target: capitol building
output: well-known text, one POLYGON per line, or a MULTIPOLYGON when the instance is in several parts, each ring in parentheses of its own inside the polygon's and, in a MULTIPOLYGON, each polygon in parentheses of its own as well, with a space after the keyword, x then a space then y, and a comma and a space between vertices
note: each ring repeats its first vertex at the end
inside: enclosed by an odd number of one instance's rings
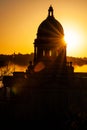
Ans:
MULTIPOLYGON (((33 120, 44 119, 53 120, 57 120, 56 119, 61 122, 61 126, 63 129, 66 127, 69 120, 72 124, 72 116, 73 114, 73 119, 76 119, 76 115, 80 120, 80 117, 83 118, 85 112, 85 116, 87 116, 87 77, 87 73, 76 73, 74 72, 74 68, 72 64, 72 61, 68 62, 66 57, 67 47, 66 43, 64 39, 64 31, 63 27, 60 22, 56 19, 54 14, 54 10, 52 6, 50 6, 48 10, 48 13, 46 19, 41 22, 37 30, 36 37, 36 38, 32 44, 34 45, 34 60, 29 62, 29 66, 27 67, 26 72, 15 72, 14 71, 13 76, 4 76, 3 78, 3 82, 5 89, 5 98, 6 100, 7 92, 7 88, 10 88, 10 95, 9 99, 10 105, 8 105, 9 110, 8 108, 7 116, 9 113, 9 117, 15 119, 20 119, 27 120, 25 119, 33 120)), ((8 106, 4 107, 5 108, 8 106)))

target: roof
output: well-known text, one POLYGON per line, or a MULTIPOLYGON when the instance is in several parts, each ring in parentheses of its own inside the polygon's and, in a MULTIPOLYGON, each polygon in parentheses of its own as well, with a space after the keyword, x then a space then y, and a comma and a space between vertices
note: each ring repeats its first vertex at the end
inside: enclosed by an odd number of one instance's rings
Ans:
POLYGON ((38 29, 37 33, 37 37, 49 37, 47 38, 52 37, 59 37, 64 36, 64 32, 63 28, 61 24, 58 20, 56 20, 53 14, 53 8, 50 6, 48 10, 48 17, 43 21, 42 22, 39 26, 38 29))

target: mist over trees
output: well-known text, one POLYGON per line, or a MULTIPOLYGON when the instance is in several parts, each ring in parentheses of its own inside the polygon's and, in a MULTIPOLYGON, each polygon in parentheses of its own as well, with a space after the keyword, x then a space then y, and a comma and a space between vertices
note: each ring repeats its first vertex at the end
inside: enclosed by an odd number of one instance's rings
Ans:
POLYGON ((67 56, 67 63, 69 61, 70 63, 70 60, 73 64, 74 65, 83 66, 81 65, 86 65, 87 63, 87 58, 85 56, 84 58, 72 57, 67 56))
MULTIPOLYGON (((17 54, 7 55, 1 54, 0 57, 0 67, 2 67, 8 65, 9 63, 12 64, 10 63, 19 65, 23 66, 27 66, 29 62, 29 61, 33 61, 34 57, 34 54, 33 53, 29 54, 23 54, 19 53, 17 54)), ((87 64, 87 58, 86 57, 82 58, 74 57, 67 56, 67 62, 71 62, 70 61, 74 64, 72 65, 75 65, 81 66, 87 64)))
POLYGON ((8 65, 10 63, 11 64, 15 64, 19 65, 24 66, 28 65, 29 61, 33 61, 34 56, 33 53, 29 54, 25 54, 17 53, 19 54, 5 55, 1 54, 0 57, 0 67, 8 65))

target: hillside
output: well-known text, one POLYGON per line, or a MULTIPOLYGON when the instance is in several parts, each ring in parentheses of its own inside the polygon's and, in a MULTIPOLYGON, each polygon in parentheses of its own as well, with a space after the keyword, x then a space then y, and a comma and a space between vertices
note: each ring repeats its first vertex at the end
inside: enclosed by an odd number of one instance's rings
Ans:
MULTIPOLYGON (((34 55, 33 53, 29 54, 22 54, 18 53, 20 54, 10 55, 5 55, 1 54, 0 57, 0 67, 2 67, 8 65, 9 63, 13 63, 18 65, 25 66, 23 65, 28 65, 29 61, 33 61, 34 55)), ((85 58, 71 57, 67 56, 67 62, 71 62, 70 61, 74 64, 72 65, 75 65, 81 66, 87 64, 87 58, 85 58)))

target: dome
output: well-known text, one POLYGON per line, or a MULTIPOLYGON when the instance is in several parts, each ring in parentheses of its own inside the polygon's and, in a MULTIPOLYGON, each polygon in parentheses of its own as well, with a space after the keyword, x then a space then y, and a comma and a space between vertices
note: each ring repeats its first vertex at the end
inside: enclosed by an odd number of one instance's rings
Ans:
POLYGON ((57 21, 53 15, 53 9, 51 5, 48 10, 48 17, 39 25, 37 33, 37 37, 43 38, 41 37, 47 37, 49 38, 52 37, 50 38, 55 37, 60 37, 64 36, 64 31, 62 26, 59 21, 57 21))

